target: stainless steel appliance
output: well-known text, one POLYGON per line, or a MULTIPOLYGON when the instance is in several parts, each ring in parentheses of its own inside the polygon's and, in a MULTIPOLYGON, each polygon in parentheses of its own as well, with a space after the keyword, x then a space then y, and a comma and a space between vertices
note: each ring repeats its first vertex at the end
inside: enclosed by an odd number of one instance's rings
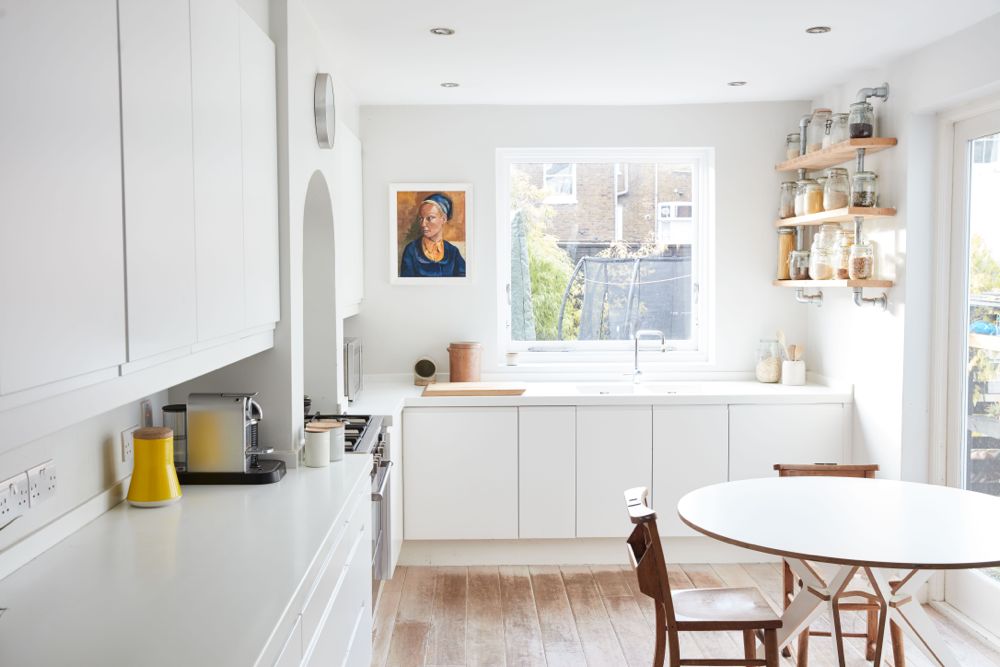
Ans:
POLYGON ((349 403, 355 401, 363 388, 362 345, 360 338, 345 338, 343 350, 344 384, 346 397, 349 403))
POLYGON ((306 415, 307 422, 311 419, 334 419, 345 422, 345 452, 349 454, 366 455, 372 457, 371 482, 372 520, 371 524, 372 554, 372 597, 374 609, 382 581, 391 578, 390 561, 391 538, 390 521, 392 485, 391 478, 393 465, 391 444, 388 431, 389 418, 376 415, 341 415, 317 413, 313 415, 306 415))
POLYGON ((273 449, 261 449, 258 439, 258 425, 262 417, 262 409, 255 399, 255 393, 190 393, 187 405, 187 453, 186 470, 179 474, 181 483, 236 484, 277 482, 284 474, 286 469, 282 461, 261 461, 258 455, 270 453, 273 449))

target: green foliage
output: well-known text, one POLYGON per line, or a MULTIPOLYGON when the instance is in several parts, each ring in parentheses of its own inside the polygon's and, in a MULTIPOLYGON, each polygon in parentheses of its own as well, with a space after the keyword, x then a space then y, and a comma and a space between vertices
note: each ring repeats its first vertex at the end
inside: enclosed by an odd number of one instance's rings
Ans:
MULTIPOLYGON (((984 406, 979 406, 983 401, 985 383, 996 380, 998 364, 997 353, 985 349, 970 348, 968 371, 970 386, 969 401, 973 410, 984 409, 985 413, 996 417, 1000 416, 1000 404, 990 402, 984 406)), ((970 243, 969 296, 1000 290, 1000 265, 991 253, 989 248, 980 235, 973 235, 970 243)), ((982 320, 1000 324, 1000 314, 996 308, 982 307, 973 307, 970 312, 970 321, 982 320)))
MULTIPOLYGON (((535 340, 557 340, 559 315, 565 290, 574 270, 574 266, 570 257, 558 244, 556 237, 546 233, 547 224, 554 216, 554 210, 543 203, 544 191, 531 185, 526 174, 513 171, 511 186, 511 209, 520 213, 523 217, 526 226, 532 308, 535 319, 535 340)), ((579 304, 581 287, 577 284, 571 292, 563 322, 563 339, 576 339, 579 327, 579 304)))
POLYGON ((974 234, 971 241, 970 256, 970 274, 969 293, 973 295, 980 294, 1000 289, 1000 263, 994 258, 982 237, 974 234))

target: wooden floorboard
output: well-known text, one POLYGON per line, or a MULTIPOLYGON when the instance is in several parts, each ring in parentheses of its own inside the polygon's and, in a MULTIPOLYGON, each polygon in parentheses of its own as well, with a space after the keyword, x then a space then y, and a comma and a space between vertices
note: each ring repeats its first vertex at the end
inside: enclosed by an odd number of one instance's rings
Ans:
MULTIPOLYGON (((504 667, 537 666, 644 667, 651 664, 654 642, 655 610, 651 599, 641 593, 631 566, 536 566, 530 567, 400 567, 383 588, 374 616, 372 667, 504 667)), ((671 585, 677 590, 712 587, 757 587, 776 609, 781 609, 781 568, 777 563, 739 565, 671 564, 668 569, 671 585)), ((1000 651, 937 610, 927 610, 963 667, 1000 667, 1000 651)), ((738 633, 681 633, 681 653, 684 658, 742 657, 742 641, 738 633)), ((836 667, 837 661, 831 638, 812 637, 808 658, 811 667, 836 667)), ((863 639, 848 639, 847 667, 866 667, 863 639)), ((907 639, 907 667, 924 667, 932 663, 907 639)), ((845 614, 845 623, 863 628, 861 613, 845 614)), ((882 667, 894 667, 888 646, 882 667)), ((795 667, 794 657, 782 659, 781 667, 795 667)), ((829 618, 819 620, 816 627, 829 627, 829 618)))

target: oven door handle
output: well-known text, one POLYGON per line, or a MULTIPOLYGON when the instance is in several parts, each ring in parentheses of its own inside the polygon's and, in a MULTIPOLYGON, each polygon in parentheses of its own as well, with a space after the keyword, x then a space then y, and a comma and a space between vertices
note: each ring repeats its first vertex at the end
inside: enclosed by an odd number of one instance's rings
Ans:
POLYGON ((378 490, 371 493, 371 501, 380 501, 384 500, 384 496, 390 476, 390 471, 394 462, 390 460, 382 462, 379 467, 385 469, 385 471, 382 475, 382 479, 378 487, 378 490))

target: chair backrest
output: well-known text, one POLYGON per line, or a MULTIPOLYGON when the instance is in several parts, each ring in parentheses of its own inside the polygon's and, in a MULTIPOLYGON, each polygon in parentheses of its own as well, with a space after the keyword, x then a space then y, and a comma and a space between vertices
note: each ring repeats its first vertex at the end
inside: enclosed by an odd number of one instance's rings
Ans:
POLYGON ((779 477, 814 476, 873 478, 880 467, 876 464, 846 464, 818 463, 816 464, 774 464, 774 470, 778 471, 779 477))
POLYGON ((625 491, 626 506, 631 520, 635 527, 627 540, 627 549, 631 563, 636 572, 641 592, 652 598, 664 608, 667 630, 676 631, 676 621, 669 584, 668 572, 656 521, 656 514, 647 504, 648 489, 644 487, 637 487, 625 491))

